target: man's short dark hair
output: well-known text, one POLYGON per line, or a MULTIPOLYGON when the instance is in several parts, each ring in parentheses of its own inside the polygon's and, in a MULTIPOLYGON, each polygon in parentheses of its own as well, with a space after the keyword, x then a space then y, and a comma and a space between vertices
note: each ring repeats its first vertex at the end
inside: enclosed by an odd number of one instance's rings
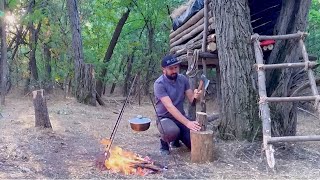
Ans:
POLYGON ((167 56, 163 57, 161 65, 163 68, 171 66, 178 64, 182 63, 180 62, 182 61, 179 61, 175 55, 169 54, 171 55, 165 55, 167 56))

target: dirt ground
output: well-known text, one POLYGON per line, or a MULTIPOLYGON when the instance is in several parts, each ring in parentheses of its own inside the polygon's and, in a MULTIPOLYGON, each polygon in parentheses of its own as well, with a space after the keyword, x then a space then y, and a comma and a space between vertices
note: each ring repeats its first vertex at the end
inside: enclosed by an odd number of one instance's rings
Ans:
MULTIPOLYGON (((43 130, 34 127, 34 109, 31 97, 11 94, 6 99, 7 105, 1 109, 0 128, 1 135, 0 142, 0 179, 10 179, 17 178, 22 179, 31 178, 62 179, 121 178, 125 179, 134 178, 141 178, 141 176, 116 174, 109 171, 99 171, 94 164, 96 155, 104 150, 99 141, 103 138, 109 138, 122 106, 122 102, 113 98, 108 98, 106 107, 92 107, 77 103, 73 98, 62 99, 60 93, 48 96, 47 104, 53 131, 43 130)), ((152 174, 142 177, 146 179, 245 179, 320 179, 320 142, 295 143, 285 147, 278 147, 275 152, 276 166, 275 171, 269 170, 261 149, 261 142, 223 141, 215 138, 215 159, 212 163, 200 164, 190 163, 190 152, 184 147, 172 151, 171 155, 163 157, 159 152, 159 137, 154 121, 154 111, 150 102, 146 99, 140 107, 137 103, 131 102, 125 111, 115 139, 115 144, 126 150, 132 151, 143 156, 147 156, 160 164, 168 166, 169 169, 157 174, 152 174), (137 115, 143 115, 153 119, 150 129, 143 132, 135 132, 131 130, 128 121, 137 115)), ((305 135, 320 134, 320 124, 319 120, 309 115, 300 113, 298 124, 298 135, 305 135)))

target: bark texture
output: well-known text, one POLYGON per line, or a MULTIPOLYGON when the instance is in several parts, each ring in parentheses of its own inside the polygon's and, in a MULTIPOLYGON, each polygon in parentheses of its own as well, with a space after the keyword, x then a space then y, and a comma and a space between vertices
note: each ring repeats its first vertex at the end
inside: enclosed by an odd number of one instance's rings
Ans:
MULTIPOLYGON (((274 34, 278 35, 295 33, 298 31, 305 31, 307 26, 307 16, 309 11, 311 0, 297 0, 295 1, 283 1, 281 12, 274 30, 274 34)), ((272 136, 287 136, 296 134, 297 114, 297 103, 270 103, 272 126, 272 136)), ((286 68, 288 69, 280 69, 267 72, 267 90, 268 96, 281 97, 279 96, 286 97, 291 95, 297 87, 296 83, 301 78, 305 78, 307 74, 304 72, 305 76, 301 76, 300 69, 286 68)), ((267 64, 276 63, 286 63, 299 62, 299 57, 301 57, 301 50, 298 46, 298 40, 288 40, 286 41, 277 41, 272 52, 267 60, 267 64)))
POLYGON ((214 9, 213 14, 215 21, 214 25, 216 29, 216 38, 218 50, 221 78, 221 123, 219 126, 219 132, 221 137, 225 139, 231 139, 236 138, 238 139, 251 138, 256 131, 261 122, 258 115, 257 95, 253 85, 253 75, 252 67, 255 61, 254 58, 254 53, 250 38, 253 31, 250 22, 250 12, 247 0, 239 0, 235 1, 225 0, 214 0, 212 4, 214 9))
POLYGON ((45 87, 47 88, 45 88, 47 92, 51 93, 53 89, 52 75, 51 60, 51 53, 50 48, 48 44, 49 43, 44 43, 43 47, 43 51, 45 60, 46 78, 47 83, 45 87))
POLYGON ((44 97, 44 92, 41 88, 41 90, 33 91, 33 103, 35 111, 35 127, 50 128, 52 128, 49 117, 46 101, 44 97))
POLYGON ((84 59, 82 41, 80 24, 80 20, 78 12, 77 1, 75 0, 67 0, 67 4, 72 34, 72 43, 74 63, 75 73, 75 95, 78 102, 95 106, 96 104, 96 90, 94 74, 94 69, 92 65, 84 63, 84 59))
MULTIPOLYGON (((8 74, 7 67, 7 51, 6 32, 6 25, 4 16, 0 19, 1 37, 1 54, 0 73, 1 81, 0 79, 1 85, 1 105, 4 105, 5 103, 5 98, 7 87, 6 89, 7 79, 7 72, 8 74)), ((4 1, 1 1, 0 4, 0 10, 4 12, 5 8, 5 4, 4 1)))

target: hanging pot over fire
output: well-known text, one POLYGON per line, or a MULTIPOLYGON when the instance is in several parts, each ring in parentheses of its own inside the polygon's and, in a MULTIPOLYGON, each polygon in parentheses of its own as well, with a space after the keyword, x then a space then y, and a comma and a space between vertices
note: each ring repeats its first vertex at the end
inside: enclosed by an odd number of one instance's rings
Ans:
POLYGON ((145 131, 149 129, 151 121, 151 119, 144 117, 140 115, 138 115, 138 116, 134 118, 129 120, 130 125, 132 130, 137 131, 145 131))

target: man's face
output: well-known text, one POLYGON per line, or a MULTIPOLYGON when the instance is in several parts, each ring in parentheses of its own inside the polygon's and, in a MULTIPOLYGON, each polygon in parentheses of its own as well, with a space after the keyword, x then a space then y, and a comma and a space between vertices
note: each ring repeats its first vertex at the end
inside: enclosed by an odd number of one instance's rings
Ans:
POLYGON ((172 80, 176 80, 179 72, 180 67, 179 63, 178 65, 175 65, 163 68, 163 72, 166 76, 167 78, 172 80))

